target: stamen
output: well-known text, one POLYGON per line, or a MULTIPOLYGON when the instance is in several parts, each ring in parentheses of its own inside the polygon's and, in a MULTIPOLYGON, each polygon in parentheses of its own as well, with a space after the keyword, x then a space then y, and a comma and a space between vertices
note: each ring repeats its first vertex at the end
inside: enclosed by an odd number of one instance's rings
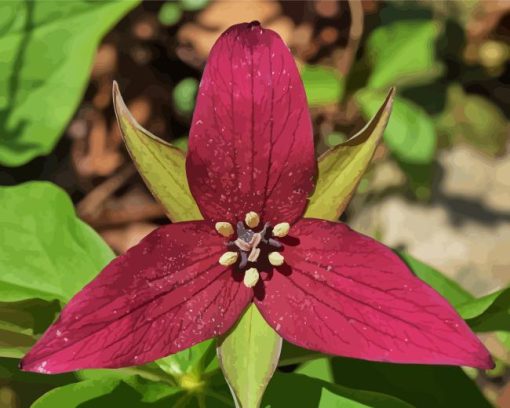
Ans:
POLYGON ((284 257, 278 252, 272 252, 268 255, 268 259, 271 265, 276 266, 281 266, 284 262, 284 257))
POLYGON ((251 288, 255 286, 259 280, 260 275, 259 274, 258 270, 255 268, 248 268, 250 269, 246 270, 243 282, 246 287, 251 288))
POLYGON ((218 222, 215 224, 215 228, 218 233, 224 237, 228 238, 228 237, 232 236, 234 232, 233 228, 231 224, 227 222, 218 222))
POLYGON ((259 215, 255 212, 251 211, 247 213, 245 217, 245 222, 248 227, 253 228, 257 227, 260 221, 259 215))
POLYGON ((260 248, 253 247, 248 257, 248 261, 251 262, 255 262, 257 261, 261 251, 260 248))
POLYGON ((232 265, 237 261, 238 257, 238 253, 236 252, 232 252, 228 251, 230 252, 225 252, 219 259, 219 263, 224 266, 228 266, 232 265))
POLYGON ((286 222, 282 222, 284 223, 279 223, 275 225, 272 232, 273 236, 280 237, 285 237, 289 232, 290 228, 290 224, 286 222))

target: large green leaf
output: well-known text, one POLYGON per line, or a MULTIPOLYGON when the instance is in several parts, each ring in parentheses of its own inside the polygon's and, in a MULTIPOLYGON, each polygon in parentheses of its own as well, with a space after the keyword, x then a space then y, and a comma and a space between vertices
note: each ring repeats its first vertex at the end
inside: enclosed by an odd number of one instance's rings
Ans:
POLYGON ((350 388, 383 393, 400 399, 418 408, 448 408, 460 406, 482 408, 491 406, 484 397, 474 382, 458 367, 424 365, 376 363, 367 361, 344 358, 334 358, 332 367, 335 383, 350 388))
POLYGON ((276 368, 281 349, 282 339, 277 334, 266 322, 253 303, 246 311, 236 325, 229 333, 218 340, 218 354, 220 365, 238 406, 244 408, 258 408, 265 390, 276 368))
POLYGON ((363 408, 367 407, 388 408, 410 408, 411 405, 393 396, 387 395, 383 392, 379 392, 367 391, 333 384, 301 374, 283 374, 279 373, 274 376, 263 400, 262 406, 267 408, 310 407, 330 408, 334 407, 363 408))
POLYGON ((201 214, 189 189, 185 168, 185 153, 178 148, 156 137, 139 125, 126 107, 116 83, 114 83, 113 91, 114 105, 118 121, 128 150, 145 182, 152 193, 163 205, 170 219, 175 222, 202 219, 201 214))
POLYGON ((422 84, 440 75, 444 67, 436 60, 435 49, 435 42, 440 31, 440 27, 436 21, 416 20, 414 21, 400 21, 377 28, 373 31, 367 41, 367 53, 372 65, 372 72, 367 85, 372 88, 383 88, 392 85, 422 84))
POLYGON ((51 390, 38 399, 33 406, 37 408, 48 407, 64 408, 78 406, 82 408, 101 408, 118 407, 141 408, 193 407, 202 408, 233 408, 234 406, 228 387, 219 372, 210 382, 199 389, 190 390, 178 384, 173 385, 166 381, 148 380, 136 375, 126 375, 122 373, 130 369, 121 369, 119 370, 95 370, 94 376, 77 383, 73 383, 51 390))
MULTIPOLYGON (((22 372, 18 367, 19 363, 17 359, 9 358, 0 358, 0 383, 3 389, 7 388, 16 394, 16 403, 15 407, 23 408, 28 407, 37 399, 45 393, 49 391, 53 388, 62 386, 76 381, 74 375, 70 373, 54 375, 42 375, 38 373, 22 372)), ((1 398, 0 406, 3 408, 11 407, 9 404, 5 407, 1 398)))
POLYGON ((389 119, 395 90, 392 89, 383 103, 368 124, 353 137, 346 142, 330 149, 319 158, 318 169, 318 177, 314 193, 311 197, 305 215, 310 218, 324 218, 332 220, 337 220, 346 207, 371 159, 386 127, 389 119))
POLYGON ((300 365, 293 373, 302 374, 325 381, 330 383, 334 383, 333 373, 332 373, 330 357, 323 357, 315 360, 308 361, 300 365))
POLYGON ((104 379, 100 380, 88 380, 59 387, 52 390, 45 394, 32 404, 30 408, 75 408, 86 402, 97 398, 103 395, 108 394, 115 389, 115 387, 119 384, 119 380, 104 379))
MULTIPOLYGON (((428 117, 426 113, 422 108, 410 101, 403 98, 395 97, 393 104, 393 112, 385 133, 384 140, 386 144, 395 156, 400 160, 406 162, 420 164, 431 162, 434 156, 436 145, 436 135, 433 121, 428 117)), ((384 94, 366 88, 356 92, 355 97, 365 118, 369 118, 376 114, 384 98, 384 94)))
POLYGON ((308 103, 310 107, 335 104, 339 103, 344 91, 344 81, 336 69, 319 65, 304 65, 301 69, 300 73, 304 85, 308 103))
POLYGON ((39 298, 50 301, 56 299, 65 303, 69 299, 87 283, 113 258, 114 254, 101 238, 87 225, 77 218, 71 201, 65 192, 55 185, 45 182, 31 182, 12 187, 0 187, 0 200, 2 207, 0 213, 0 298, 4 302, 12 302, 35 298, 39 298))
POLYGON ((82 98, 89 75, 93 58, 99 42, 105 33, 139 1, 135 0, 93 2, 84 0, 66 1, 6 1, 0 2, 0 100, 0 163, 9 166, 19 166, 37 156, 50 153, 82 98))
POLYGON ((499 331, 505 331, 510 332, 510 287, 468 302, 459 306, 458 310, 462 317, 465 319, 472 329, 478 332, 499 331))
POLYGON ((54 319, 59 309, 58 302, 47 302, 36 299, 21 302, 5 303, 0 303, 0 357, 21 358, 35 342, 37 338, 51 323, 54 319))

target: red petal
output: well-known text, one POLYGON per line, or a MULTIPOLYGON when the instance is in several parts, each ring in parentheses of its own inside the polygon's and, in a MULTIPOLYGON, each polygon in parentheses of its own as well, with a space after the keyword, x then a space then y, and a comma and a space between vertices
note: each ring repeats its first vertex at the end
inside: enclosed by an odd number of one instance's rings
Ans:
POLYGON ((209 224, 203 221, 172 224, 158 229, 145 238, 136 246, 110 263, 98 277, 77 294, 63 310, 60 317, 22 360, 22 370, 55 373, 88 368, 117 367, 143 364, 189 347, 199 342, 226 332, 235 322, 252 297, 252 291, 233 279, 231 272, 218 264, 218 258, 225 249, 223 241, 209 224))
POLYGON ((265 282, 265 298, 256 302, 262 314, 284 339, 303 347, 327 353, 369 360, 390 362, 458 365, 489 368, 493 366, 490 356, 485 348, 452 307, 435 291, 412 274, 405 264, 388 248, 374 240, 353 231, 343 224, 311 219, 299 221, 290 231, 300 242, 296 245, 286 245, 284 252, 286 262, 290 267, 286 274, 275 271, 271 279, 265 282))
POLYGON ((293 222, 303 213, 307 197, 312 189, 316 163, 314 156, 313 135, 304 89, 295 63, 289 50, 278 35, 271 30, 263 29, 256 23, 234 25, 222 35, 212 49, 202 78, 190 133, 188 156, 186 166, 190 188, 205 218, 234 222, 243 218, 246 212, 255 211, 262 215, 263 220, 275 223, 284 221, 293 222))

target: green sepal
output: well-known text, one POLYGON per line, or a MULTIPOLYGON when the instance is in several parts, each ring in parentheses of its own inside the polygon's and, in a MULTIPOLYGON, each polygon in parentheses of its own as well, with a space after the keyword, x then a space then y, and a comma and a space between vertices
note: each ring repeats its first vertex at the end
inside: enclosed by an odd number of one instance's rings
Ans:
POLYGON ((396 89, 392 88, 378 111, 366 126, 349 140, 330 149, 319 158, 318 167, 318 177, 314 193, 310 198, 309 204, 305 213, 306 218, 320 218, 330 220, 337 220, 348 204, 362 176, 369 164, 386 127, 391 113, 392 104, 396 89))
POLYGON ((128 109, 123 100, 116 82, 113 83, 113 98, 116 115, 127 149, 147 186, 154 196, 164 207, 168 216, 172 221, 176 222, 203 219, 199 209, 190 191, 186 175, 185 164, 186 154, 180 149, 157 137, 139 125, 128 109))
POLYGON ((219 337, 217 351, 221 369, 230 388, 237 407, 246 408, 259 408, 265 390, 278 364, 282 343, 282 339, 266 322, 255 305, 251 304, 236 325, 226 335, 219 337))

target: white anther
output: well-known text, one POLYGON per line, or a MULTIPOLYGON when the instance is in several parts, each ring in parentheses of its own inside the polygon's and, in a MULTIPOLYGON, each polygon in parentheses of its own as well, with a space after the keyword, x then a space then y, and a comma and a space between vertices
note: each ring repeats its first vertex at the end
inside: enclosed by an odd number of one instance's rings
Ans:
POLYGON ((271 265, 276 266, 281 266, 284 262, 284 257, 278 252, 272 252, 268 255, 268 259, 271 265))
POLYGON ((224 237, 228 238, 234 234, 234 230, 231 224, 227 222, 218 222, 215 224, 215 228, 218 233, 224 237))
POLYGON ((243 282, 246 287, 251 288, 255 286, 259 280, 260 276, 258 271, 257 269, 252 267, 246 270, 243 282))
POLYGON ((224 266, 228 266, 232 265, 237 261, 238 257, 238 253, 236 252, 225 252, 219 259, 219 263, 224 266))
POLYGON ((279 223, 275 225, 272 231, 273 236, 278 237, 285 237, 289 232, 290 228, 290 224, 286 222, 282 222, 284 223, 279 223))
POLYGON ((257 227, 260 221, 259 215, 255 212, 251 211, 247 213, 245 217, 245 221, 246 225, 250 228, 254 228, 257 227))

